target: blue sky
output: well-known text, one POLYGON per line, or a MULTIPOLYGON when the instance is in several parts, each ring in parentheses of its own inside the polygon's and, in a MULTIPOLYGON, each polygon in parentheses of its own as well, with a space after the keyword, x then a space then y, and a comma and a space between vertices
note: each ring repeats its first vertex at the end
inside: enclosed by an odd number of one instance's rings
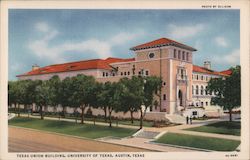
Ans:
POLYGON ((203 65, 203 61, 210 60, 212 64, 212 69, 219 70, 223 70, 240 63, 239 51, 240 47, 240 28, 239 24, 240 14, 239 10, 142 10, 62 10, 14 9, 9 10, 9 11, 9 79, 14 81, 16 75, 24 73, 31 70, 31 66, 35 64, 43 67, 47 65, 93 58, 120 57, 126 58, 133 57, 133 52, 128 49, 134 46, 163 37, 170 38, 196 48, 198 51, 194 53, 193 64, 203 65))

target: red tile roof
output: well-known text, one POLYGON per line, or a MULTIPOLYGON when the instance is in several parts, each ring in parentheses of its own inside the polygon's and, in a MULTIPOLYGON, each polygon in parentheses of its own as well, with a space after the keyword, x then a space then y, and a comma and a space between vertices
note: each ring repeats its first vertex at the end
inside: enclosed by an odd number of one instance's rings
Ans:
POLYGON ((228 70, 221 71, 220 73, 228 75, 231 75, 232 74, 232 70, 228 69, 228 70))
POLYGON ((218 72, 213 70, 207 69, 207 68, 195 65, 193 65, 193 72, 197 72, 202 73, 215 75, 226 76, 227 76, 229 75, 221 72, 218 72))
POLYGON ((21 75, 17 75, 17 77, 33 75, 37 75, 44 74, 52 73, 65 72, 82 70, 95 69, 104 69, 109 70, 113 68, 109 65, 112 63, 121 62, 127 62, 136 60, 133 58, 124 59, 120 58, 115 58, 109 57, 109 58, 102 60, 104 59, 95 59, 82 61, 72 62, 68 63, 51 65, 40 68, 34 70, 21 75))
POLYGON ((178 42, 167 38, 162 38, 149 42, 145 43, 131 48, 130 49, 134 51, 143 49, 154 48, 164 46, 170 45, 175 46, 182 48, 184 48, 192 51, 196 51, 196 49, 191 47, 178 42))

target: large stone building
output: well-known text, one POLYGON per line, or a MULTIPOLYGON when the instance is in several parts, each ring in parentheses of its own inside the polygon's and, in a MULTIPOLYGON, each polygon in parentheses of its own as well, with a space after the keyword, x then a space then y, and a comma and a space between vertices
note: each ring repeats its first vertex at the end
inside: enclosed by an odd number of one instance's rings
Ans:
POLYGON ((196 49, 181 43, 166 38, 162 38, 130 48, 135 54, 134 58, 130 58, 126 59, 118 58, 94 59, 53 65, 42 67, 35 65, 33 66, 31 71, 17 76, 19 80, 30 79, 35 80, 37 79, 46 80, 51 78, 52 76, 57 75, 62 79, 80 74, 90 75, 95 77, 97 81, 101 82, 112 81, 117 81, 123 77, 130 77, 134 75, 149 76, 156 76, 161 77, 163 81, 159 106, 151 108, 151 112, 163 112, 172 115, 180 115, 189 109, 191 109, 193 115, 197 115, 197 109, 203 107, 207 113, 220 114, 221 111, 219 107, 213 106, 211 107, 210 101, 212 96, 205 91, 208 81, 212 78, 230 75, 230 71, 217 72, 211 69, 211 63, 208 61, 204 62, 204 66, 193 65, 193 59, 196 49))

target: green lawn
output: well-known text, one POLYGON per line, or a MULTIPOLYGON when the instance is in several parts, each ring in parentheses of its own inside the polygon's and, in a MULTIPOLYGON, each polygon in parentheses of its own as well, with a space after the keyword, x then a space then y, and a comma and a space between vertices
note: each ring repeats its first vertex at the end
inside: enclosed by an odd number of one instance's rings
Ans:
POLYGON ((97 125, 89 124, 78 124, 71 122, 60 121, 48 120, 43 120, 32 118, 21 117, 19 117, 14 118, 9 121, 9 125, 35 129, 53 132, 71 135, 89 138, 93 139, 103 137, 109 136, 118 137, 124 137, 129 136, 136 132, 136 130, 135 129, 131 129, 115 127, 109 128, 111 127, 97 125))
POLYGON ((203 126, 191 128, 185 129, 186 130, 202 132, 215 133, 219 134, 234 135, 240 136, 241 123, 240 122, 236 122, 222 121, 224 122, 219 122, 203 126))
POLYGON ((175 145, 191 147, 205 149, 217 151, 233 151, 237 148, 241 141, 222 139, 218 138, 214 138, 198 136, 182 134, 172 133, 166 133, 166 134, 159 138, 159 139, 155 141, 159 143, 171 144, 175 145))
MULTIPOLYGON (((140 120, 135 119, 133 125, 130 120, 126 119, 126 120, 124 119, 122 120, 118 120, 118 125, 121 124, 136 126, 140 126, 140 120)), ((143 126, 146 127, 152 127, 154 123, 153 121, 145 121, 144 119, 143 124, 143 126)), ((96 118, 95 121, 98 122, 105 122, 105 119, 103 118, 96 118)), ((59 115, 44 115, 47 117, 54 117, 59 119, 58 116, 59 115)), ((94 118, 89 118, 85 117, 84 120, 87 121, 94 121, 94 118)), ((75 119, 75 117, 71 116, 67 116, 64 118, 69 119, 75 119)), ((116 119, 112 119, 112 122, 115 126, 116 124, 116 119)), ((82 118, 80 117, 76 118, 79 120, 82 118)), ((26 113, 21 113, 24 114, 28 114, 26 113)), ((37 116, 41 116, 39 115, 37 114, 37 116)))

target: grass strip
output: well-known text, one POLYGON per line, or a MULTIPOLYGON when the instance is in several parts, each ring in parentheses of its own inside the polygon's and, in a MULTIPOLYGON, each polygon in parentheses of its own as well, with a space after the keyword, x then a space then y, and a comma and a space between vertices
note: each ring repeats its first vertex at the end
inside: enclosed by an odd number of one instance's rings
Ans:
POLYGON ((219 122, 211 124, 210 124, 203 126, 191 128, 185 129, 185 130, 201 132, 214 133, 220 134, 233 135, 240 136, 241 134, 241 124, 240 122, 236 122, 222 121, 224 122, 219 122))
POLYGON ((93 139, 110 136, 117 137, 121 138, 124 137, 130 136, 136 132, 136 129, 113 127, 111 128, 107 126, 96 125, 90 124, 82 124, 70 122, 51 120, 42 120, 34 118, 18 117, 16 117, 10 120, 9 121, 9 125, 35 129, 53 132, 59 133, 76 136, 84 137, 93 139))
POLYGON ((185 134, 173 133, 167 133, 155 141, 156 142, 160 143, 176 145, 181 146, 185 146, 189 147, 205 149, 217 151, 233 151, 239 146, 240 142, 241 141, 224 139, 219 138, 215 138, 199 136, 189 135, 185 134))

